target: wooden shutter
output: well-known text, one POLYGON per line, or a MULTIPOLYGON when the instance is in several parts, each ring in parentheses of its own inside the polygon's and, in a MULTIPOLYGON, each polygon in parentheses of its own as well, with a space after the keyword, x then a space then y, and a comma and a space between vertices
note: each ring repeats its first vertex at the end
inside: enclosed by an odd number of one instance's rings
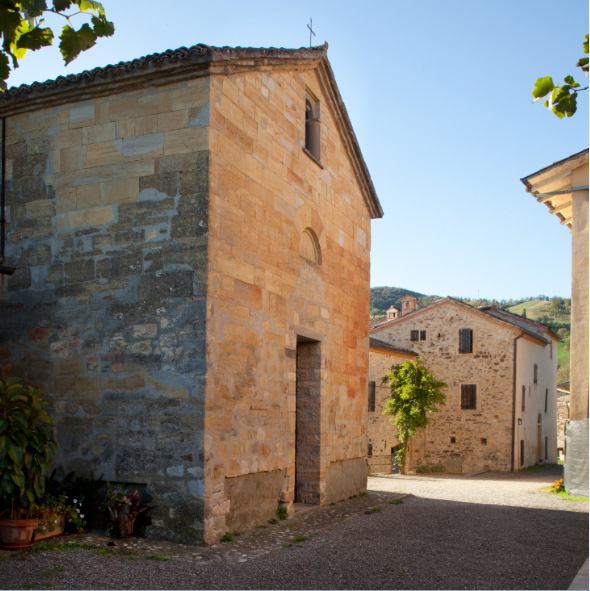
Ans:
POLYGON ((468 353, 472 353, 473 350, 472 345, 472 337, 473 333, 472 329, 459 329, 459 353, 463 354, 468 353))
POLYGON ((368 384, 368 412, 375 412, 375 406, 376 386, 376 382, 371 380, 368 384))
POLYGON ((547 413, 548 409, 548 389, 546 389, 545 398, 545 413, 547 413))
POLYGON ((461 409, 476 409, 476 385, 468 384, 469 385, 461 385, 461 409))

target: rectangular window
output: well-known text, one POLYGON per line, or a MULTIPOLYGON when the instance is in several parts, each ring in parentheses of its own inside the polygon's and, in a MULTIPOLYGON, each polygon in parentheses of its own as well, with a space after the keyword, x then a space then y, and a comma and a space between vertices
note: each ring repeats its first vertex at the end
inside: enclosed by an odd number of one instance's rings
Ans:
POLYGON ((472 329, 459 329, 459 353, 464 354, 473 353, 473 345, 472 341, 473 337, 473 333, 472 329))
POLYGON ((548 459, 548 439, 549 438, 545 437, 545 461, 549 460, 548 459))
POLYGON ((526 386, 523 385, 522 388, 522 399, 521 410, 524 411, 525 411, 526 390, 526 386))
POLYGON ((520 440, 520 465, 523 466, 524 466, 524 462, 525 448, 524 444, 525 444, 524 440, 520 440))
POLYGON ((373 448, 372 443, 368 443, 368 456, 372 456, 372 452, 373 448))
POLYGON ((548 409, 548 389, 546 389, 545 398, 545 413, 547 413, 548 409))
POLYGON ((420 333, 420 339, 421 341, 425 341, 426 339, 426 330, 421 330, 420 333))
POLYGON ((463 384, 461 387, 461 409, 476 409, 476 385, 468 384, 470 385, 463 384))
POLYGON ((376 386, 376 382, 371 380, 368 384, 368 412, 375 412, 375 408, 376 386))
POLYGON ((537 384, 538 382, 538 365, 536 364, 534 364, 534 384, 537 384))
POLYGON ((417 330, 412 330, 411 333, 411 341, 418 341, 419 339, 419 331, 417 330))
POLYGON ((305 100, 305 152, 309 155, 320 165, 320 141, 321 137, 320 116, 320 102, 308 95, 305 100))

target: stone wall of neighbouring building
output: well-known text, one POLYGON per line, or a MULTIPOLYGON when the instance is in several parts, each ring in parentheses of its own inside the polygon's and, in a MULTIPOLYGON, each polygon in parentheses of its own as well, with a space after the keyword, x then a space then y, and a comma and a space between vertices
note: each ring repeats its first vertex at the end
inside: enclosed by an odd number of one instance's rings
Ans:
POLYGON ((209 81, 202 79, 114 91, 106 84, 91 91, 73 89, 72 93, 25 112, 7 117, 7 259, 18 268, 0 295, 0 363, 14 362, 14 372, 41 386, 51 400, 60 448, 56 463, 62 474, 70 470, 136 486, 148 484, 145 492, 158 501, 152 531, 163 538, 200 540, 202 536, 204 447, 203 434, 207 277, 209 81))
POLYGON ((512 452, 514 339, 519 332, 466 306, 450 302, 435 304, 394 321, 382 328, 373 330, 372 336, 418 353, 424 358, 426 366, 437 379, 447 383, 446 402, 433 417, 430 425, 411 439, 408 466, 409 471, 421 466, 444 466, 447 472, 469 472, 482 469, 499 470, 511 470, 511 450, 512 452), (476 386, 476 409, 461 409, 461 384, 476 386), (458 354, 459 332, 463 327, 473 330, 473 353, 458 354), (411 332, 416 330, 425 332, 424 340, 411 341, 411 332))
POLYGON ((368 409, 368 442, 370 446, 368 456, 369 473, 392 473, 394 447, 399 445, 396 428, 392 423, 392 416, 383 414, 386 404, 390 396, 390 390, 388 385, 383 383, 383 378, 388 375, 393 365, 403 364, 407 359, 417 359, 413 356, 383 350, 371 346, 369 352, 369 390, 373 381, 375 390, 375 405, 374 410, 368 409))
POLYGON ((565 452, 565 431, 566 423, 570 417, 570 411, 569 406, 570 396, 569 392, 558 391, 557 392, 557 444, 558 454, 561 459, 563 459, 565 452))
POLYGON ((366 489, 366 385, 368 365, 368 338, 370 215, 364 203, 361 187, 351 164, 334 105, 324 81, 314 71, 291 69, 280 71, 244 72, 211 77, 210 250, 216 253, 209 263, 208 318, 208 359, 209 374, 206 407, 206 527, 213 541, 229 527, 249 528, 273 516, 280 500, 290 508, 292 501, 330 504, 366 489), (321 109, 321 164, 305 153, 305 96, 312 96, 321 109), (269 492, 261 502, 264 507, 236 526, 235 516, 243 503, 231 492, 241 487, 252 491, 260 485, 269 492), (309 397, 301 407, 301 397, 309 397))

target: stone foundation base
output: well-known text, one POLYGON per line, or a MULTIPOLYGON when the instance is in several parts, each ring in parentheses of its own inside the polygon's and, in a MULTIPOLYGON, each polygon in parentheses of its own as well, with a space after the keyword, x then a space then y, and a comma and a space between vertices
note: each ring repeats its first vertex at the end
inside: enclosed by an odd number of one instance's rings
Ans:
POLYGON ((322 504, 329 504, 341 501, 351 497, 356 496, 367 490, 367 462, 365 457, 332 462, 329 467, 326 476, 326 494, 322 504))
POLYGON ((283 487, 285 483, 285 477, 283 469, 274 471, 249 474, 225 479, 225 491, 226 497, 230 502, 230 510, 226 517, 226 524, 227 530, 233 533, 239 533, 263 524, 267 524, 269 519, 276 518, 276 512, 283 487))

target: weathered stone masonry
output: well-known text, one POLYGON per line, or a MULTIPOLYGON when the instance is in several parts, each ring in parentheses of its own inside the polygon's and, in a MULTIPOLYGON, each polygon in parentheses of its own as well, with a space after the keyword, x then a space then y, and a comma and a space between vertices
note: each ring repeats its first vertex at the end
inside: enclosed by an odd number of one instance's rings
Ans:
POLYGON ((52 398, 60 447, 58 465, 64 469, 144 486, 158 506, 149 535, 195 543, 217 541, 225 531, 238 532, 268 521, 281 501, 290 509, 294 500, 326 504, 365 490, 365 474, 369 283, 370 219, 383 215, 326 58, 326 49, 295 50, 211 48, 196 46, 94 71, 71 79, 8 92, 0 101, 0 114, 7 117, 8 260, 18 268, 1 294, 0 358, 43 387, 52 398), (305 152, 305 98, 314 96, 321 116, 321 161, 305 152), (309 413, 297 413, 308 370, 317 406, 309 413), (312 444, 306 452, 295 435, 298 419, 312 444), (308 348, 315 350, 306 363, 298 363, 308 348), (303 457, 309 460, 305 469, 296 470, 303 457), (298 499, 297 489, 313 492, 298 499))
POLYGON ((14 115, 7 119, 7 202, 8 208, 7 257, 18 267, 3 296, 0 342, 3 361, 12 361, 29 380, 41 384, 52 399, 60 445, 58 463, 65 471, 92 472, 114 481, 147 484, 160 507, 157 523, 165 536, 180 539, 201 528, 203 509, 203 425, 206 323, 208 192, 208 80, 203 78, 194 82, 125 92, 14 115), (183 527, 168 527, 175 513, 183 513, 183 527), (190 490, 192 501, 187 504, 185 491, 190 490), (183 133, 192 131, 189 142, 183 133))

